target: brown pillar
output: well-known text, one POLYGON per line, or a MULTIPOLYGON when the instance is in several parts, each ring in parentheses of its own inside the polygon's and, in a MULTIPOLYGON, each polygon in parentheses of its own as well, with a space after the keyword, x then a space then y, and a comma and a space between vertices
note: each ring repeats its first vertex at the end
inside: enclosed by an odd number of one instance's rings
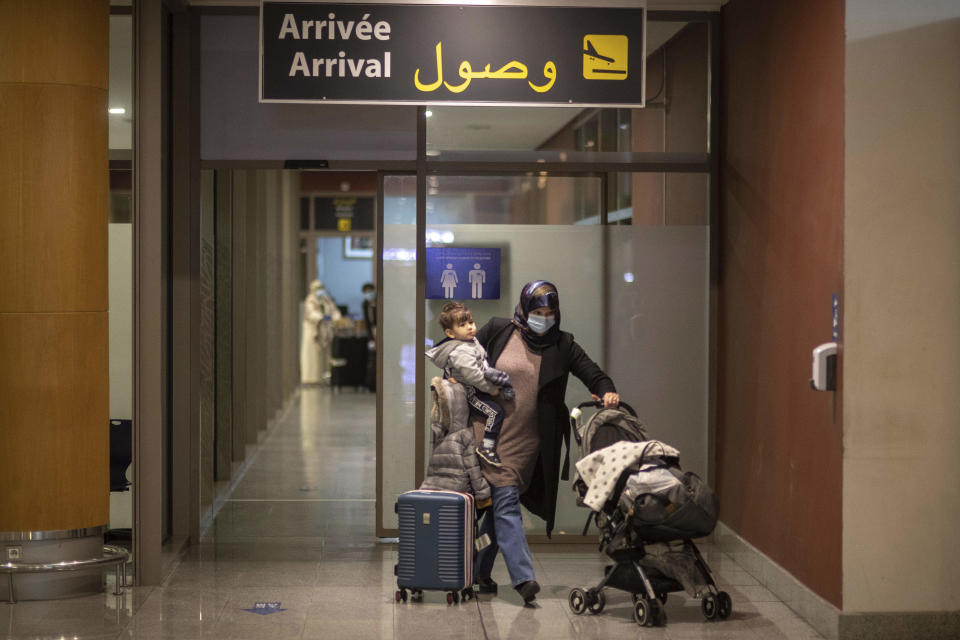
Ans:
POLYGON ((106 0, 0 0, 0 239, 0 522, 0 549, 34 539, 62 540, 43 552, 24 546, 25 561, 49 561, 49 553, 77 553, 63 540, 79 531, 109 524, 108 333, 107 277, 109 4, 106 0))

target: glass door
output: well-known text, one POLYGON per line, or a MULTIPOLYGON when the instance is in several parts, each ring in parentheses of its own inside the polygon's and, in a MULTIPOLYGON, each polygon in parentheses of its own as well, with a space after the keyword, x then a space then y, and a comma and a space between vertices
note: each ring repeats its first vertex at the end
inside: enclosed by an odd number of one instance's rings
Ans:
POLYGON ((377 407, 378 442, 377 507, 378 520, 376 528, 378 536, 393 535, 397 527, 397 519, 393 506, 399 494, 416 487, 416 427, 416 372, 417 358, 422 356, 422 350, 415 345, 417 284, 416 277, 416 175, 381 175, 379 182, 379 197, 383 223, 377 227, 380 234, 377 244, 381 249, 377 267, 378 313, 377 357, 379 371, 377 407))
MULTIPOLYGON (((563 330, 573 333, 579 345, 604 369, 606 365, 604 352, 606 326, 603 314, 606 303, 604 270, 605 256, 603 227, 599 225, 604 181, 601 176, 489 175, 433 175, 427 177, 426 219, 427 279, 431 277, 429 250, 443 247, 499 249, 499 294, 479 292, 469 284, 471 264, 464 263, 450 297, 469 306, 479 327, 494 317, 512 318, 523 284, 543 278, 556 284, 560 298, 563 330)), ((559 534, 580 532, 585 516, 565 482, 560 485, 555 531, 559 534)), ((425 320, 426 347, 443 338, 437 319, 446 298, 429 299, 432 288, 428 281, 425 320)), ((423 368, 426 415, 423 431, 424 461, 429 460, 429 435, 430 379, 441 373, 432 363, 426 361, 423 368)), ((588 389, 571 375, 566 400, 568 407, 591 398, 588 389)), ((530 535, 544 535, 544 522, 525 512, 524 525, 530 535)), ((571 464, 579 458, 575 451, 571 456, 571 464)))

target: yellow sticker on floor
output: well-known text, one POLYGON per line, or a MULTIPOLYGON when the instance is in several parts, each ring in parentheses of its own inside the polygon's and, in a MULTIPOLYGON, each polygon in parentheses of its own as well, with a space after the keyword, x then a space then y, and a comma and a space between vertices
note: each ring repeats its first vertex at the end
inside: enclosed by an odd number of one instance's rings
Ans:
POLYGON ((583 78, 588 79, 615 80, 625 80, 628 75, 628 37, 624 35, 607 35, 589 34, 584 36, 583 47, 583 78))

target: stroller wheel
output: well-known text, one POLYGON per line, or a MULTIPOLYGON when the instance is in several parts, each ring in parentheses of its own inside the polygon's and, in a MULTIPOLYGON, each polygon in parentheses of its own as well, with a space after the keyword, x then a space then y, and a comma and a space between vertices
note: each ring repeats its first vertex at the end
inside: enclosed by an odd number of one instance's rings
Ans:
POLYGON ((712 593, 705 594, 701 601, 701 610, 704 617, 708 621, 713 620, 717 617, 719 608, 717 596, 712 593))
POLYGON ((651 613, 649 604, 644 598, 638 598, 635 603, 634 608, 634 619, 637 624, 641 626, 649 626, 652 622, 650 613, 651 613))
POLYGON ((717 596, 717 615, 722 619, 727 619, 732 612, 732 600, 729 594, 722 590, 717 596))
POLYGON ((568 598, 568 603, 573 613, 577 615, 583 614, 587 609, 587 594, 582 588, 575 588, 570 591, 568 598))
POLYGON ((602 612, 605 606, 605 596, 603 592, 604 591, 592 589, 588 591, 587 596, 589 603, 588 609, 591 614, 598 614, 602 612))

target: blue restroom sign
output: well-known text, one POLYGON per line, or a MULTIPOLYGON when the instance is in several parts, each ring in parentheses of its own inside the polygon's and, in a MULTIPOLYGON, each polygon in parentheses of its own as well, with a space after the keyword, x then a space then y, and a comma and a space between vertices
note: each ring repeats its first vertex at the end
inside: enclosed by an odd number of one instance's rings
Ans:
POLYGON ((433 247, 426 249, 426 299, 463 300, 495 300, 500 298, 500 248, 433 247))

